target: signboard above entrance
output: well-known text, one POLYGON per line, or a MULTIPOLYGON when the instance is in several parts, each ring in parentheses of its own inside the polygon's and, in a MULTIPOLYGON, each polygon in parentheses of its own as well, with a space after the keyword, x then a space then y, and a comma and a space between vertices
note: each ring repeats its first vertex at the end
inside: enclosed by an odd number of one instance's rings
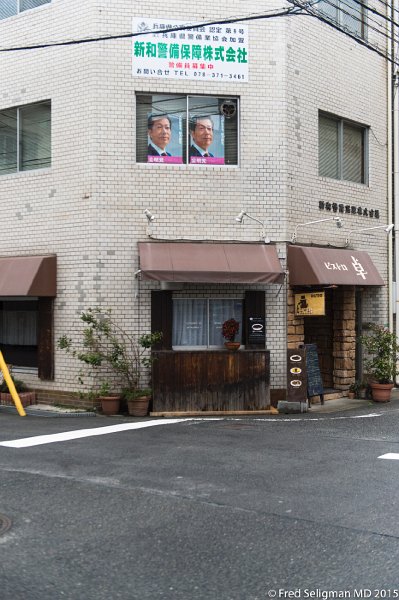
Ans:
POLYGON ((295 294, 295 316, 325 316, 325 291, 319 291, 317 292, 307 292, 295 294))
POLYGON ((187 22, 164 18, 139 17, 133 19, 133 33, 144 33, 133 37, 133 76, 142 77, 153 77, 165 79, 194 79, 200 81, 208 81, 237 83, 248 82, 248 28, 240 23, 199 26, 187 29, 187 22), (184 29, 168 31, 182 26, 184 29))

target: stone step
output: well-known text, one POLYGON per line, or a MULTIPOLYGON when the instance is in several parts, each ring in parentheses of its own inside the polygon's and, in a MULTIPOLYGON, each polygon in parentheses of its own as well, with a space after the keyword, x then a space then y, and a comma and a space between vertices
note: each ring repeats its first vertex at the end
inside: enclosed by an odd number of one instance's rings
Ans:
MULTIPOLYGON (((328 389, 324 394, 324 401, 335 400, 347 397, 347 392, 344 392, 340 390, 332 390, 328 389)), ((311 405, 316 404, 320 404, 321 402, 320 400, 320 396, 315 396, 310 399, 310 403, 311 405)))

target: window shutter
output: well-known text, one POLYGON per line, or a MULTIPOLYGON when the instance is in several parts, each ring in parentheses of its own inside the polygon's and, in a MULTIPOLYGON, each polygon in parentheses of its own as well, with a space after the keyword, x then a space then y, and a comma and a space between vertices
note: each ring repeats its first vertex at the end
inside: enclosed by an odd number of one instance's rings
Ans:
POLYGON ((320 115, 319 120, 319 175, 336 179, 339 179, 339 146, 338 142, 339 134, 339 121, 320 115))
POLYGON ((47 298, 43 297, 38 299, 38 375, 41 380, 54 380, 54 351, 53 328, 53 298, 47 298))
POLYGON ((255 317, 260 317, 265 319, 265 292, 260 290, 261 291, 246 290, 245 295, 243 321, 243 338, 242 343, 246 345, 246 348, 255 348, 264 347, 264 344, 247 344, 248 334, 248 319, 250 316, 255 317))
POLYGON ((359 183, 364 183, 364 163, 363 159, 364 155, 364 131, 357 127, 344 123, 343 140, 343 179, 359 183))
POLYGON ((154 346, 154 349, 172 349, 172 320, 173 316, 172 293, 171 291, 151 291, 151 332, 162 332, 163 336, 162 340, 158 345, 154 346))

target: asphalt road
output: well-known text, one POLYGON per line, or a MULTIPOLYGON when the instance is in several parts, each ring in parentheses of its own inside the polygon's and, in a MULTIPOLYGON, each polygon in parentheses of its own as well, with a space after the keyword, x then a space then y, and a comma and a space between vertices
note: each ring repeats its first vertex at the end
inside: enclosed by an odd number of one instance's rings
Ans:
POLYGON ((88 435, 108 426, 155 422, 150 419, 21 417, 0 412, 0 513, 11 519, 11 527, 0 535, 0 600, 18 600, 259 600, 267 598, 399 598, 399 460, 379 459, 382 454, 399 452, 399 399, 387 405, 368 405, 354 411, 255 418, 190 420, 142 428, 60 441, 46 438, 43 444, 19 448, 3 446, 4 442, 45 435, 89 429, 88 435))

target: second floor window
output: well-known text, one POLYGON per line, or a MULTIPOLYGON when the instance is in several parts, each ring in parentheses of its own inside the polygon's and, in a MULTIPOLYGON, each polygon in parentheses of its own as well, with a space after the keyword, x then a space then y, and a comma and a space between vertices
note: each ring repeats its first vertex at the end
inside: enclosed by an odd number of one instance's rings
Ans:
POLYGON ((4 19, 22 12, 51 2, 51 0, 0 0, 0 20, 4 19))
POLYGON ((45 168, 51 166, 51 101, 46 101, 39 103, 0 111, 0 175, 36 169, 45 168))
POLYGON ((136 162, 175 164, 204 165, 238 165, 238 98, 153 94, 144 95, 140 94, 137 98, 136 107, 136 162))
POLYGON ((319 113, 319 175, 326 177, 366 184, 368 183, 367 172, 367 150, 368 128, 358 124, 330 115, 319 113))

